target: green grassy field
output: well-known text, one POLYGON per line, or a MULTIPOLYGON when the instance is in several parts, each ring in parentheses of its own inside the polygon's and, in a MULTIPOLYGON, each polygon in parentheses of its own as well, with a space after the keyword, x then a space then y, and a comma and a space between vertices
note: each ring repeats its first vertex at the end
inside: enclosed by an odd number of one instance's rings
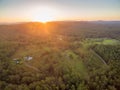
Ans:
POLYGON ((87 47, 95 45, 119 45, 120 43, 120 41, 119 41, 115 39, 103 38, 89 38, 84 41, 82 43, 84 47, 87 47))

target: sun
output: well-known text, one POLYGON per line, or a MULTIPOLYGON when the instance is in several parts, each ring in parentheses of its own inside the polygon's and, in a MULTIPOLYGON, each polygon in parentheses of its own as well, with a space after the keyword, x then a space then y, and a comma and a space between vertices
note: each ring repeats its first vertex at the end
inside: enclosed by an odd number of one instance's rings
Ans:
POLYGON ((33 20, 33 21, 37 21, 45 23, 49 21, 53 21, 54 19, 50 14, 46 13, 43 14, 37 15, 36 15, 33 20))
POLYGON ((32 16, 32 21, 36 21, 44 23, 55 20, 55 14, 56 12, 52 9, 44 7, 40 8, 39 10, 35 10, 35 12, 32 16))

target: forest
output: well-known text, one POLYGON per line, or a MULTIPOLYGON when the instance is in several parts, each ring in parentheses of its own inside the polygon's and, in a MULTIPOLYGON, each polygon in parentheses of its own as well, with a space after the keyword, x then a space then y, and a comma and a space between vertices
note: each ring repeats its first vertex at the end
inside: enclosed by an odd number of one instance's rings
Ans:
POLYGON ((0 25, 0 90, 120 90, 120 67, 119 69, 120 63, 120 21, 59 21, 57 22, 40 23, 38 22, 19 23, 13 24, 6 24, 0 25))

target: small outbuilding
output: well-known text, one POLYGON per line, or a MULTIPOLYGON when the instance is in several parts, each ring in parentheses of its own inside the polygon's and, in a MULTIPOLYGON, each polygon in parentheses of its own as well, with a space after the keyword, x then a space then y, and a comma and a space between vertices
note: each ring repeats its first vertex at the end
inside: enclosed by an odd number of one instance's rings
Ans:
POLYGON ((21 60, 17 58, 13 59, 13 60, 16 64, 20 64, 21 60))

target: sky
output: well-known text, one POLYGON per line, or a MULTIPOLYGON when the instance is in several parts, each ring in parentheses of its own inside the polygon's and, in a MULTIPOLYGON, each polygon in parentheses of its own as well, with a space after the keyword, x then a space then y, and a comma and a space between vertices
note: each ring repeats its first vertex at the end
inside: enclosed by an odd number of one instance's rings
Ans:
POLYGON ((85 21, 102 20, 120 20, 120 0, 0 0, 0 22, 16 22, 33 21, 42 21, 40 22, 53 21, 70 20, 80 20, 85 21))

